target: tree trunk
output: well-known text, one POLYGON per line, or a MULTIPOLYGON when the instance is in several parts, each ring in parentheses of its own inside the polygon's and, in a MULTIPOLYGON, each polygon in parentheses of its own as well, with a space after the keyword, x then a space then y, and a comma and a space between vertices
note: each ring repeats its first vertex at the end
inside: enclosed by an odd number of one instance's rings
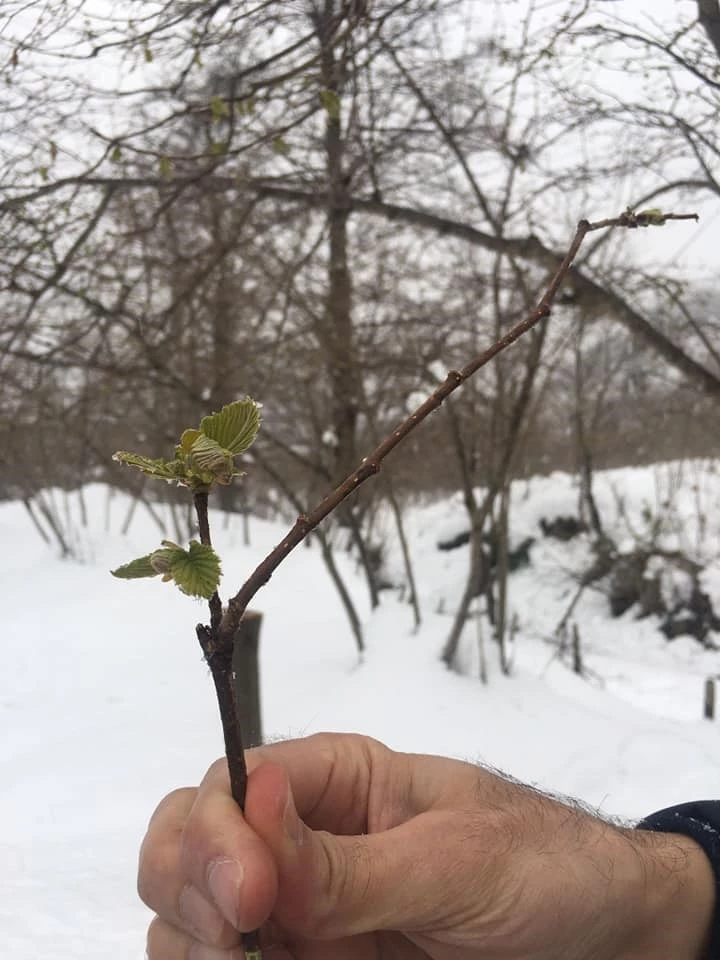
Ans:
MULTIPOLYGON (((322 319, 317 326, 318 337, 323 350, 331 391, 331 419, 336 440, 332 477, 333 484, 341 482, 357 465, 357 427, 361 382, 361 376, 356 355, 352 317, 352 282, 348 254, 348 220, 350 215, 349 190, 350 179, 345 170, 345 144, 342 131, 342 97, 346 67, 343 55, 336 52, 336 34, 341 11, 336 11, 336 0, 325 0, 322 11, 313 16, 320 46, 320 70, 323 89, 333 96, 326 109, 324 142, 327 184, 328 262, 327 289, 322 319)), ((379 595, 373 571, 369 561, 361 527, 350 505, 342 505, 339 512, 342 521, 350 529, 367 582, 372 609, 379 605, 379 595)))

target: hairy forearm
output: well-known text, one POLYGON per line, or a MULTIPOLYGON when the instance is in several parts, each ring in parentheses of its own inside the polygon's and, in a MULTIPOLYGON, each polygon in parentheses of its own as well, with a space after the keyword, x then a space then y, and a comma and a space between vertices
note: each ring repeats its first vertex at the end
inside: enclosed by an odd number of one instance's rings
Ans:
POLYGON ((688 837, 676 834, 658 833, 640 830, 626 832, 627 842, 634 852, 629 861, 628 895, 634 920, 627 951, 622 954, 622 960, 703 960, 706 956, 707 943, 715 905, 715 879, 709 860, 699 845, 688 837))

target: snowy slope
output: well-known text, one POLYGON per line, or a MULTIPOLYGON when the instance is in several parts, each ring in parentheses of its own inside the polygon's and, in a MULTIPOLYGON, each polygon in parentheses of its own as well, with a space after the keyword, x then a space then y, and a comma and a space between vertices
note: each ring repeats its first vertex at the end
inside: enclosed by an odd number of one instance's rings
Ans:
MULTIPOLYGON (((0 864, 0 922, 5 934, 5 954, 19 960, 81 960, 141 957, 147 914, 133 892, 137 847, 157 799, 175 786, 195 782, 222 747, 211 683, 194 637, 194 621, 204 618, 204 606, 155 581, 127 583, 109 577, 108 568, 155 547, 160 534, 140 509, 126 538, 117 534, 128 507, 124 498, 95 486, 85 490, 90 526, 79 531, 77 547, 85 562, 59 561, 42 542, 18 504, 0 504, 0 542, 6 545, 0 567, 0 595, 5 613, 4 668, 0 677, 0 864)), ((454 600, 461 588, 468 552, 438 553, 436 540, 464 526, 459 503, 446 502, 418 508, 408 515, 426 619, 419 633, 412 634, 409 608, 388 592, 382 607, 372 618, 351 558, 338 556, 365 621, 368 652, 360 665, 345 620, 316 550, 299 547, 256 600, 266 615, 261 636, 265 733, 278 738, 324 729, 357 730, 380 738, 397 748, 480 759, 547 788, 583 798, 610 813, 634 817, 674 801, 720 795, 719 727, 699 720, 702 680, 707 672, 720 672, 720 658, 681 639, 668 646, 651 622, 609 621, 602 596, 590 593, 577 610, 589 665, 604 682, 588 685, 555 659, 548 639, 575 586, 570 572, 585 547, 537 541, 531 568, 513 575, 511 605, 520 619, 515 676, 507 680, 494 667, 489 687, 447 671, 437 662, 454 600)), ((556 476, 516 487, 514 540, 535 533, 539 516, 571 511, 576 494, 568 477, 556 476)), ((243 547, 239 521, 214 525, 228 584, 237 583, 284 533, 282 525, 251 521, 252 547, 243 547)), ((628 501, 628 516, 638 517, 658 486, 653 471, 626 471, 600 480, 598 495, 609 511, 615 500, 609 484, 619 485, 628 501)), ((714 471, 702 468, 702 493, 709 518, 720 491, 714 471)), ((682 530, 667 536, 699 536, 692 519, 698 492, 689 490, 682 530)), ((709 557, 719 541, 710 521, 696 546, 709 557)), ((473 632, 470 628, 464 658, 472 663, 473 632)))

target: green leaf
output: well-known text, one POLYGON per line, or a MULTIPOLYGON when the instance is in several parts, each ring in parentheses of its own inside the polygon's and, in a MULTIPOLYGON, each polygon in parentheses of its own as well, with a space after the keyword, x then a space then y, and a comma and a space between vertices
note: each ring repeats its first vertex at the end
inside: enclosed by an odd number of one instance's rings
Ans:
POLYGON ((146 62, 152 62, 154 58, 153 57, 152 51, 150 47, 146 45, 144 48, 144 57, 146 62))
POLYGON ((174 581, 183 592, 190 595, 209 599, 217 589, 222 573, 220 559, 212 548, 197 541, 191 541, 187 552, 183 551, 183 557, 178 557, 171 570, 174 581))
POLYGON ((168 540, 161 541, 162 547, 154 551, 149 558, 150 564, 155 573, 162 576, 164 581, 172 579, 170 572, 175 561, 185 553, 184 549, 175 542, 168 540))
POLYGON ((154 568, 163 575, 165 581, 172 579, 181 590, 188 595, 209 598, 217 589, 221 575, 220 559, 212 548, 192 540, 187 551, 170 541, 163 541, 164 549, 156 551, 151 556, 154 568))
POLYGON ((196 66, 201 69, 202 69, 204 65, 202 59, 201 55, 199 50, 196 50, 194 54, 192 62, 196 66))
POLYGON ((215 440, 201 433, 192 445, 189 458, 192 465, 199 468, 201 479, 208 473, 217 482, 225 484, 230 483, 234 473, 233 455, 231 451, 223 447, 215 440))
POLYGON ((191 541, 187 550, 168 540, 163 540, 161 548, 146 556, 137 559, 112 571, 112 575, 122 579, 151 578, 160 575, 165 582, 172 580, 186 595, 208 598, 216 591, 221 575, 220 559, 211 547, 202 544, 197 541, 191 541))
POLYGON ((276 136, 271 140, 271 145, 274 152, 282 156, 286 156, 290 153, 290 148, 286 141, 280 136, 276 136))
POLYGON ((112 456, 115 461, 135 467, 147 475, 159 479, 182 482, 186 474, 185 465, 178 459, 170 461, 163 459, 153 459, 125 451, 118 451, 112 456))
POLYGON ((666 216, 660 208, 649 208, 638 212, 634 215, 637 221, 641 226, 655 225, 660 227, 666 223, 666 216))
POLYGON ((223 142, 213 141, 210 145, 210 153, 214 155, 225 155, 228 151, 228 145, 223 142))
POLYGON ((159 168, 161 176, 169 180, 173 178, 173 167, 172 160, 166 156, 162 156, 159 160, 159 168))
POLYGON ((56 142, 50 139, 49 143, 50 159, 52 163, 56 160, 58 152, 58 148, 56 142))
POLYGON ((340 100, 337 93, 332 90, 326 89, 319 92, 321 104, 331 120, 337 121, 340 116, 340 100))
POLYGON ((210 101, 210 109, 213 123, 219 123, 222 118, 230 116, 230 108, 227 102, 221 96, 213 96, 210 101))
POLYGON ((115 570, 111 571, 112 576, 122 579, 128 579, 149 578, 157 576, 159 572, 152 565, 151 561, 152 555, 146 555, 121 566, 115 570))
POLYGON ((115 146, 112 151, 109 158, 111 163, 117 163, 121 161, 122 157, 122 152, 120 146, 115 146))
POLYGON ((200 424, 200 431, 235 456, 245 452, 255 440, 261 421, 258 404, 248 397, 243 400, 232 403, 223 407, 219 413, 214 413, 204 418, 200 424))
POLYGON ((186 429, 181 436, 179 449, 177 449, 178 455, 182 454, 189 455, 193 444, 201 434, 201 431, 197 429, 186 429))

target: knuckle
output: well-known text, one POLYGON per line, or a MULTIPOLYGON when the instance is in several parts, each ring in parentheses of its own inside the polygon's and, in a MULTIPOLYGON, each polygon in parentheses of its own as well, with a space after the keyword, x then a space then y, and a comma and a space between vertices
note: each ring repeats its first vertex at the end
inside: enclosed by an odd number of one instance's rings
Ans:
POLYGON ((191 877, 193 866, 198 863, 204 863, 212 857, 211 845, 214 834, 212 828, 202 810, 195 810, 186 822, 181 838, 180 851, 180 861, 184 871, 191 877))
POLYGON ((214 761, 208 769, 203 779, 203 785, 213 784, 213 786, 224 787, 229 787, 229 776, 227 759, 224 756, 214 761))
POLYGON ((197 795, 197 788, 189 787, 182 787, 174 790, 167 794, 158 804, 149 821, 148 830, 154 830, 159 823, 166 830, 169 824, 176 829, 180 829, 197 795))
POLYGON ((170 960, 166 949, 167 943, 167 939, 165 931, 165 924, 156 916, 151 922, 148 928, 146 940, 146 954, 147 960, 170 960))

